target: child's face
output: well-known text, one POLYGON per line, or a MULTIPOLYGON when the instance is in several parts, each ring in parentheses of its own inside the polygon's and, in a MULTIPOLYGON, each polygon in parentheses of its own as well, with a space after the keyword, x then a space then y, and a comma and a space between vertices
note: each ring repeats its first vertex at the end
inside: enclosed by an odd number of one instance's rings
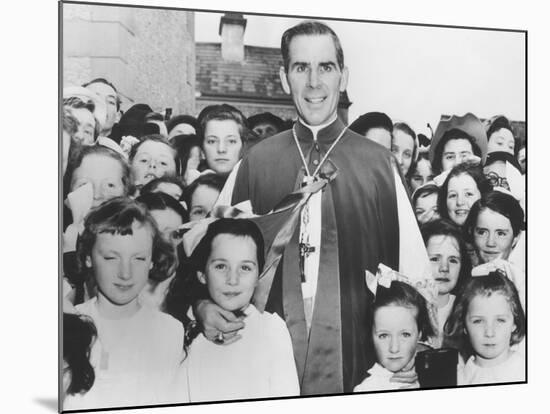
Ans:
POLYGON ((166 175, 176 175, 176 167, 174 149, 163 143, 149 140, 140 145, 132 161, 132 168, 136 185, 144 185, 156 178, 159 178, 166 175))
POLYGON ((219 195, 219 191, 208 186, 204 185, 199 185, 195 190, 192 195, 191 200, 191 205, 189 211, 189 217, 190 221, 194 221, 202 219, 206 217, 211 211, 219 195))
POLYGON ((162 210, 151 210, 150 213, 153 216, 162 235, 166 240, 171 242, 175 247, 182 239, 176 239, 172 236, 174 231, 178 229, 183 223, 181 216, 173 210, 169 208, 162 210))
POLYGON ((205 273, 198 272, 198 276, 201 283, 206 284, 210 295, 213 301, 225 310, 232 311, 244 309, 249 304, 258 280, 259 269, 257 259, 257 247, 252 238, 245 236, 236 236, 229 234, 220 234, 213 239, 211 252, 206 264, 205 273))
POLYGON ((112 198, 119 196, 123 196, 125 191, 123 181, 123 170, 120 162, 108 156, 97 154, 92 154, 85 157, 79 167, 74 170, 71 185, 71 192, 80 187, 90 182, 93 187, 94 197, 92 206, 95 207, 112 198))
POLYGON ((413 156, 415 143, 413 137, 407 134, 400 130, 396 130, 393 134, 391 148, 392 153, 394 154, 398 162, 403 175, 406 175, 411 165, 413 156))
POLYGON ((433 180, 433 175, 430 161, 423 158, 420 159, 416 165, 416 169, 411 177, 411 187, 413 191, 430 181, 433 180))
POLYGON ((218 174, 223 175, 228 175, 240 158, 241 151, 243 143, 241 138, 238 124, 232 120, 211 120, 206 123, 203 146, 208 166, 218 174))
POLYGON ((465 222, 472 205, 482 196, 474 179, 468 174, 461 174, 451 178, 448 183, 448 186, 446 202, 449 218, 455 223, 460 226, 465 222))
POLYGON ((476 362, 483 366, 497 365, 508 357, 512 334, 516 327, 511 307, 508 302, 505 296, 497 292, 489 296, 476 295, 470 302, 465 319, 465 327, 473 349, 477 357, 476 362))
POLYGON ((440 217, 438 211, 437 205, 438 195, 436 192, 431 194, 419 196, 416 202, 415 209, 415 215, 417 220, 421 225, 439 218, 440 217))
POLYGON ((142 225, 135 222, 132 226, 132 234, 125 235, 104 233, 98 234, 90 255, 87 261, 87 265, 92 267, 93 273, 98 286, 100 295, 106 299, 112 304, 119 306, 124 306, 135 302, 140 292, 147 283, 149 272, 152 266, 153 235, 152 230, 148 225, 142 225))
POLYGON ((375 312, 372 335, 378 362, 387 369, 393 372, 397 372, 410 367, 416 352, 416 348, 420 333, 419 334, 416 318, 416 309, 395 305, 379 307, 375 312))
POLYGON ((436 280, 438 288, 438 293, 442 295, 450 293, 455 287, 458 280, 461 267, 461 256, 458 241, 453 237, 442 235, 435 235, 430 237, 426 247, 432 269, 432 277, 436 280))
POLYGON ((509 219, 501 214, 487 208, 479 213, 475 227, 473 231, 474 239, 474 244, 482 261, 485 263, 489 262, 500 256, 506 260, 513 249, 515 239, 511 223, 509 219))

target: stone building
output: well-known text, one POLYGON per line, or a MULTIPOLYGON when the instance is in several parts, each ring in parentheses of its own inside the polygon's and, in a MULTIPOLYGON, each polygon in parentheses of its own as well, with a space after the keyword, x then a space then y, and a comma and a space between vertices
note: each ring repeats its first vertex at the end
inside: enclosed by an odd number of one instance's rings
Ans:
MULTIPOLYGON (((196 77, 196 106, 198 112, 208 105, 226 103, 234 106, 241 110, 246 117, 263 112, 270 112, 286 120, 296 118, 296 112, 290 96, 285 94, 282 88, 279 76, 279 69, 282 65, 282 56, 279 48, 274 48, 251 46, 244 45, 244 34, 246 27, 246 20, 241 14, 227 13, 220 19, 219 33, 221 37, 221 43, 206 43, 200 42, 196 44, 196 62, 197 66, 196 77)), ((345 92, 341 95, 339 110, 340 117, 347 123, 347 115, 350 102, 345 92)))
POLYGON ((80 85, 94 78, 103 77, 111 81, 117 88, 122 99, 124 110, 135 103, 148 103, 155 111, 162 112, 169 106, 174 114, 185 113, 195 113, 195 67, 194 12, 133 7, 115 7, 106 5, 62 4, 62 57, 63 86, 80 85))

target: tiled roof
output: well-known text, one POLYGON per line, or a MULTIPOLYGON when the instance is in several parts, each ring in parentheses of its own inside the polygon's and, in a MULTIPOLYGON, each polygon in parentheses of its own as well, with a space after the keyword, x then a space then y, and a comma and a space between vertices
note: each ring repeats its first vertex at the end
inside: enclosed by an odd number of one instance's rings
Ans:
MULTIPOLYGON (((267 100, 292 105, 291 97, 285 94, 282 88, 279 76, 279 69, 282 65, 282 56, 279 48, 274 48, 251 46, 245 46, 245 57, 243 62, 230 62, 222 60, 220 43, 196 43, 196 87, 201 97, 226 96, 234 98, 257 100, 267 100)), ((347 93, 341 93, 340 106, 347 108, 350 104, 347 93)))
POLYGON ((282 57, 278 48, 273 48, 250 46, 245 46, 245 58, 243 62, 231 62, 223 61, 221 55, 221 45, 217 43, 196 43, 196 50, 196 89, 203 96, 211 96, 226 95, 245 98, 261 98, 265 99, 291 102, 289 96, 283 92, 279 76, 279 69, 282 64, 282 57))

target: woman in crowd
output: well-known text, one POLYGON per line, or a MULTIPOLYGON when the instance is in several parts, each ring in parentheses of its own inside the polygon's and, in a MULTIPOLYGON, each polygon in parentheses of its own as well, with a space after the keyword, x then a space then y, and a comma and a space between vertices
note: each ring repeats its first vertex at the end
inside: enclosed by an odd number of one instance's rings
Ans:
POLYGON ((454 116, 447 120, 442 120, 438 125, 431 142, 430 151, 430 159, 433 172, 437 175, 444 171, 450 170, 456 165, 473 158, 478 157, 483 164, 487 151, 487 139, 484 127, 477 117, 470 113, 468 113, 462 117, 454 116))

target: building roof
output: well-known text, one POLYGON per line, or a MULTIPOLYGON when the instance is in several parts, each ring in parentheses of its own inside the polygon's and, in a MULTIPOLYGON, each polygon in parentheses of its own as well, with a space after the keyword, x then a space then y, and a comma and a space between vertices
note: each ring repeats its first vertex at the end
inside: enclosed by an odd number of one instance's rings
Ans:
POLYGON ((223 95, 235 97, 258 99, 258 97, 268 100, 283 101, 280 103, 291 103, 290 97, 283 92, 279 76, 279 69, 282 64, 282 57, 278 48, 273 48, 250 46, 245 46, 245 58, 243 62, 230 62, 222 60, 220 43, 196 43, 196 60, 197 64, 196 79, 196 87, 202 96, 218 96, 223 95))
MULTIPOLYGON (((292 105, 291 97, 284 93, 279 76, 279 69, 283 63, 282 57, 279 48, 271 48, 245 45, 244 62, 229 62, 222 59, 220 43, 205 43, 197 42, 196 47, 196 87, 201 97, 227 97, 245 100, 269 102, 292 105)), ((341 97, 340 106, 349 107, 349 100, 344 92, 341 97)))

